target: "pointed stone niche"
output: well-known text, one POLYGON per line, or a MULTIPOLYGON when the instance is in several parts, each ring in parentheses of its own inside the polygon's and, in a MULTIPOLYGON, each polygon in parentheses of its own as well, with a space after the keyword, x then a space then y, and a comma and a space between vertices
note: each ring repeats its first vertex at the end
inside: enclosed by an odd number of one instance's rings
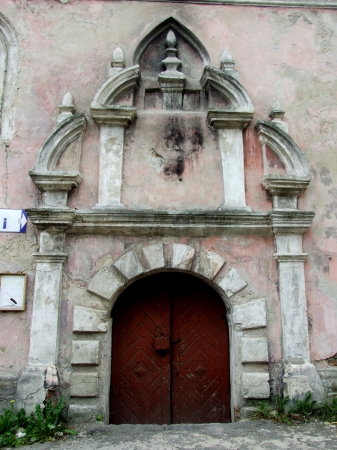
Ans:
POLYGON ((177 29, 170 28, 169 30, 165 29, 160 35, 154 38, 142 55, 139 62, 142 78, 157 78, 159 73, 163 72, 163 67, 162 63, 167 57, 166 51, 168 47, 166 44, 168 34, 170 31, 175 34, 176 44, 173 48, 176 48, 178 53, 178 57, 181 62, 182 70, 186 77, 196 80, 200 80, 203 69, 203 63, 199 55, 189 42, 186 41, 179 33, 177 29))
POLYGON ((199 111, 206 102, 206 98, 199 81, 202 74, 204 65, 209 63, 209 57, 206 50, 198 39, 187 29, 171 18, 159 25, 146 36, 139 44, 134 57, 134 63, 140 65, 142 84, 136 96, 136 104, 139 109, 152 110, 174 110, 199 111))

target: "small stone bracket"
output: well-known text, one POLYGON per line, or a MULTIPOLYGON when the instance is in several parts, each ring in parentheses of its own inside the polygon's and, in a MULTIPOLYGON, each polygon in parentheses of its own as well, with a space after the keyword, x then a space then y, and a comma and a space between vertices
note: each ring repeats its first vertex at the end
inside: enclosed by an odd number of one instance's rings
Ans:
POLYGON ((239 129, 243 129, 247 127, 251 120, 253 115, 253 112, 249 110, 232 110, 209 109, 207 115, 207 121, 210 127, 214 129, 223 129, 230 128, 239 129))
POLYGON ((286 209, 293 210, 297 210, 297 197, 306 190, 310 182, 310 177, 306 177, 289 175, 270 175, 265 176, 262 180, 262 186, 271 194, 273 201, 273 210, 282 210, 286 209))
POLYGON ((113 106, 92 106, 91 111, 94 119, 100 126, 102 125, 114 127, 120 127, 125 128, 136 119, 137 115, 137 108, 132 106, 122 106, 117 105, 113 106))

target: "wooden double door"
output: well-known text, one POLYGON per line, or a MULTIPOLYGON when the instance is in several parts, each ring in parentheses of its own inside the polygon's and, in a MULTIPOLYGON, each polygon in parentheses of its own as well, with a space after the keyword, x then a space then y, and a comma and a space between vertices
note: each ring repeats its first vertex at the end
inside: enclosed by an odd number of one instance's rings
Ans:
POLYGON ((224 304, 218 295, 206 284, 193 276, 182 273, 161 273, 139 280, 132 285, 120 296, 113 312, 113 333, 110 423, 155 424, 230 422, 230 391, 228 330, 224 304))

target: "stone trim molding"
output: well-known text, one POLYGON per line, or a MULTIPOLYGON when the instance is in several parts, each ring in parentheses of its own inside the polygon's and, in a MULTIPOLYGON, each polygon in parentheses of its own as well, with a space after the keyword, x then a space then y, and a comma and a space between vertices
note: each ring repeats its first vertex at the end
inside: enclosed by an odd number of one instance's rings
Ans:
POLYGON ((28 173, 35 184, 43 193, 43 206, 61 209, 67 208, 68 198, 68 192, 79 185, 82 180, 82 177, 79 171, 59 171, 55 170, 56 164, 63 153, 71 143, 82 136, 84 132, 86 123, 86 119, 84 114, 76 114, 69 117, 62 121, 54 131, 50 135, 39 150, 33 170, 28 173))
POLYGON ((127 69, 123 69, 110 77, 108 79, 99 89, 95 95, 91 106, 94 110, 98 107, 103 105, 106 106, 110 106, 115 104, 118 98, 128 91, 134 89, 138 86, 140 79, 140 69, 139 65, 135 65, 127 69))
POLYGON ((105 107, 107 106, 95 107, 91 107, 91 111, 94 119, 97 124, 101 126, 103 125, 113 127, 120 127, 125 128, 136 119, 137 115, 137 108, 132 106, 124 106, 114 105, 116 106, 105 107))
POLYGON ((0 76, 0 83, 4 87, 0 91, 0 98, 2 101, 2 105, 0 100, 0 112, 1 122, 0 135, 2 139, 11 139, 13 135, 14 113, 14 102, 16 97, 18 69, 18 39, 14 27, 8 19, 4 15, 0 13, 0 40, 3 41, 4 49, 6 53, 4 56, 4 68, 0 67, 1 71, 3 68, 3 83, 0 76))
MULTIPOLYGON (((240 6, 248 6, 275 7, 308 8, 312 8, 337 9, 337 2, 334 0, 184 0, 184 3, 199 4, 231 5, 240 6)), ((167 2, 167 0, 146 0, 152 2, 167 2)), ((181 0, 169 0, 169 2, 176 3, 176 2, 181 3, 181 0)))
POLYGON ((309 211, 275 211, 267 213, 261 213, 235 210, 198 212, 172 213, 160 211, 115 211, 83 210, 40 208, 28 208, 27 212, 32 223, 40 229, 57 226, 66 228, 68 234, 86 234, 84 233, 134 235, 161 236, 166 235, 175 236, 188 235, 198 237, 213 235, 270 235, 274 232, 278 234, 296 234, 303 233, 310 227, 315 214, 309 211))
POLYGON ((61 252, 53 252, 51 253, 33 253, 34 258, 36 263, 40 263, 57 264, 59 263, 64 264, 68 258, 68 254, 61 252))
POLYGON ((201 59, 204 65, 210 65, 210 58, 208 53, 206 49, 199 39, 187 28, 181 24, 175 19, 172 16, 164 21, 159 24, 148 33, 139 43, 134 53, 133 62, 135 64, 139 64, 141 58, 144 52, 153 41, 159 36, 170 29, 182 36, 193 48, 201 59))
POLYGON ((289 135, 272 122, 258 121, 255 127, 257 131, 259 141, 262 146, 267 145, 280 159, 284 165, 285 168, 288 175, 293 175, 303 177, 309 181, 310 181, 310 171, 306 160, 301 150, 289 135))
POLYGON ((307 260, 308 254, 304 253, 298 254, 280 254, 276 253, 275 255, 274 253, 274 258, 279 262, 287 263, 287 262, 291 263, 296 262, 304 262, 307 260))
POLYGON ((75 114, 62 122, 49 136, 39 150, 33 171, 29 172, 30 175, 45 173, 45 171, 54 171, 57 163, 61 155, 72 142, 80 137, 84 132, 86 121, 84 114, 75 114))
POLYGON ((230 104, 227 110, 234 110, 243 113, 253 114, 254 110, 254 107, 248 93, 240 83, 236 79, 220 70, 208 65, 204 67, 204 71, 201 79, 201 83, 206 93, 211 89, 213 89, 228 100, 230 104))
POLYGON ((227 128, 242 129, 246 128, 249 124, 251 120, 253 115, 252 111, 227 110, 213 109, 209 109, 207 115, 207 124, 214 129, 223 129, 227 128))

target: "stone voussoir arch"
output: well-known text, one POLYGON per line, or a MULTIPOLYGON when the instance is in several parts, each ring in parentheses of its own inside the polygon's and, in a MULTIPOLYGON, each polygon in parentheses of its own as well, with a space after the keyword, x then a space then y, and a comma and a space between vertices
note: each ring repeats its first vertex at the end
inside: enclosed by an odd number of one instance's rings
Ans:
POLYGON ((219 254, 202 249, 197 256, 194 246, 177 243, 172 244, 171 251, 172 249, 171 258, 166 258, 163 243, 155 243, 141 247, 142 259, 145 263, 146 267, 141 263, 137 254, 134 250, 129 251, 124 254, 112 265, 118 274, 113 273, 109 268, 105 267, 95 274, 88 283, 87 290, 91 293, 105 300, 109 300, 108 314, 109 316, 117 299, 123 290, 128 287, 130 283, 142 277, 161 271, 174 270, 187 272, 200 278, 209 284, 219 293, 223 300, 227 309, 228 313, 232 313, 232 306, 230 300, 232 296, 247 286, 247 282, 242 278, 235 268, 230 268, 225 276, 219 281, 213 281, 225 264, 225 260, 219 254))

